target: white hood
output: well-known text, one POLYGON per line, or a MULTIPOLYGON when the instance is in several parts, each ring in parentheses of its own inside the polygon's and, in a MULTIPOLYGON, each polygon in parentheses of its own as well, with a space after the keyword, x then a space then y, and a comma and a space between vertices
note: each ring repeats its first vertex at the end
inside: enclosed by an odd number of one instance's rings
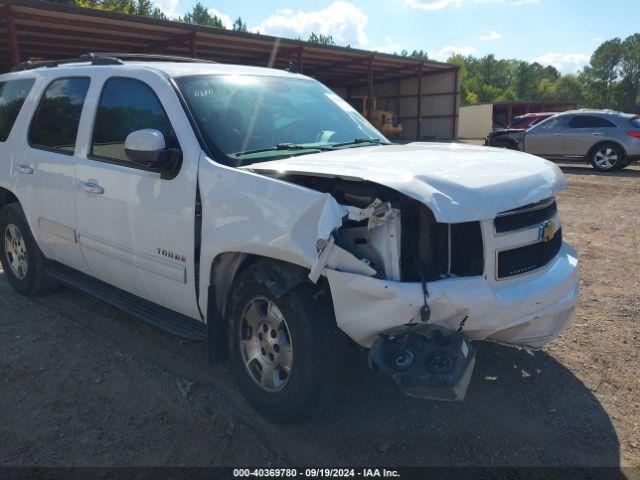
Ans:
POLYGON ((567 184, 560 169, 552 163, 538 157, 510 150, 450 143, 412 143, 407 145, 396 145, 350 148, 255 164, 245 167, 258 173, 264 172, 296 173, 314 176, 326 176, 369 181, 392 188, 429 206, 438 222, 453 223, 491 219, 501 212, 539 201, 553 196, 567 184))

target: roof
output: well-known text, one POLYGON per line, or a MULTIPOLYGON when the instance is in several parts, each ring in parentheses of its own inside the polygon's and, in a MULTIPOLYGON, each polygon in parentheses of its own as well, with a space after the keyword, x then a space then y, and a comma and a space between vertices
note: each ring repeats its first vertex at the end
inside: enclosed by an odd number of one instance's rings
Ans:
MULTIPOLYGON (((181 22, 155 19, 95 9, 83 8, 36 0, 0 1, 0 19, 13 18, 22 60, 29 58, 48 59, 74 58, 84 53, 96 52, 161 53, 182 56, 192 56, 196 52, 198 58, 243 65, 266 66, 283 69, 292 61, 301 64, 303 72, 331 86, 348 86, 365 84, 370 67, 376 83, 414 76, 421 67, 424 74, 456 70, 457 66, 442 62, 417 60, 408 57, 344 47, 322 45, 296 40, 189 24, 181 22)), ((0 26, 5 31, 0 34, 0 51, 6 60, 10 57, 10 37, 7 33, 8 22, 1 22, 0 26)), ((5 60, 4 71, 10 67, 5 60)))
POLYGON ((535 100, 530 101, 519 101, 489 102, 496 106, 518 106, 535 105, 558 106, 573 105, 577 105, 577 102, 573 101, 555 101, 535 100))
POLYGON ((560 112, 531 112, 525 114, 514 117, 515 118, 527 118, 534 117, 549 116, 553 116, 558 114, 560 112))
POLYGON ((618 111, 607 109, 589 109, 586 108, 582 109, 569 110, 564 112, 558 112, 563 115, 569 114, 576 115, 584 114, 582 115, 615 115, 617 116, 622 115, 626 115, 623 113, 618 111))
POLYGON ((91 69, 98 68, 102 69, 109 68, 119 71, 123 69, 135 69, 156 70, 164 73, 170 77, 177 77, 189 75, 210 74, 225 74, 254 75, 278 77, 286 77, 304 79, 309 79, 309 77, 279 69, 217 63, 209 63, 158 61, 125 61, 121 64, 92 66, 90 62, 80 62, 64 63, 54 68, 35 68, 16 71, 1 76, 10 75, 11 77, 22 76, 30 77, 35 72, 56 77, 63 75, 85 73, 91 69))

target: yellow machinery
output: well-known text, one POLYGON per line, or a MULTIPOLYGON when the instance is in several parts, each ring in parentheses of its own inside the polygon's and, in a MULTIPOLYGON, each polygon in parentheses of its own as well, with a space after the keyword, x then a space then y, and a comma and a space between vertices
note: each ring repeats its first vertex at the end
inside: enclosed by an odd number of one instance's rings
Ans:
MULTIPOLYGON (((370 120, 375 127, 388 138, 394 138, 399 136, 402 132, 402 126, 398 121, 398 116, 393 112, 385 110, 379 110, 377 107, 377 98, 373 96, 373 114, 370 120)), ((368 104, 368 96, 354 96, 349 99, 350 104, 366 118, 368 118, 368 112, 367 108, 368 104)))

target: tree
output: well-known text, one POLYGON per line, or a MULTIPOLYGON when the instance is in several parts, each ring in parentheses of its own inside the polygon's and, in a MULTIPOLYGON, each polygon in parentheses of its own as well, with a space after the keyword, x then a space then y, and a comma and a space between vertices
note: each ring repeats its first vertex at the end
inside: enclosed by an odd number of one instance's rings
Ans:
POLYGON ((585 85, 581 76, 573 74, 568 74, 560 77, 555 83, 555 96, 552 100, 566 102, 575 102, 579 104, 584 104, 585 100, 585 85))
POLYGON ((620 74, 622 79, 620 83, 620 91, 622 98, 617 102, 619 107, 625 111, 636 113, 639 111, 640 101, 640 32, 626 38, 622 44, 622 54, 620 66, 620 74))
POLYGON ((233 23, 232 30, 237 31, 245 32, 248 30, 247 25, 241 18, 242 17, 238 17, 233 23))
POLYGON ((198 1, 193 7, 191 11, 185 14, 180 20, 186 23, 221 28, 225 28, 221 19, 216 14, 212 15, 206 7, 202 3, 198 1))
POLYGON ((326 35, 322 33, 318 33, 312 32, 309 37, 307 41, 313 43, 324 45, 334 45, 336 44, 332 36, 333 35, 326 35))
POLYGON ((166 15, 150 0, 73 0, 69 1, 63 0, 57 0, 57 3, 63 3, 85 7, 112 11, 161 19, 167 19, 166 15))
POLYGON ((615 83, 619 75, 620 63, 623 55, 622 46, 622 41, 618 38, 606 41, 599 46, 593 54, 590 61, 590 65, 585 68, 584 74, 590 90, 592 103, 599 107, 606 108, 610 107, 613 90, 615 89, 615 83))
POLYGON ((556 94, 557 92, 555 83, 551 80, 547 78, 543 78, 538 85, 536 89, 536 96, 537 100, 544 101, 553 101, 557 98, 556 94))
MULTIPOLYGON (((414 59, 423 60, 425 61, 429 59, 427 52, 422 50, 414 50, 410 53, 406 50, 402 50, 400 53, 401 56, 408 57, 414 59)), ((399 53, 393 53, 397 55, 399 53)))
POLYGON ((142 16, 154 18, 159 19, 167 19, 167 17, 162 10, 155 6, 151 0, 137 0, 135 9, 134 14, 142 16))

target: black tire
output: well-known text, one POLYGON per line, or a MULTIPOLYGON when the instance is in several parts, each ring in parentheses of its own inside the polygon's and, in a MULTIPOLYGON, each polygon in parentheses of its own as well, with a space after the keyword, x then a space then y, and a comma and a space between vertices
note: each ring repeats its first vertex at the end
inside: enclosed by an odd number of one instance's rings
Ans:
POLYGON ((516 143, 510 140, 507 140, 499 139, 494 141, 492 146, 496 148, 501 148, 515 150, 519 150, 519 149, 516 143))
POLYGON ((17 202, 4 206, 0 211, 0 261, 6 277, 13 288, 19 293, 26 296, 33 296, 48 292, 55 287, 55 282, 45 274, 45 258, 34 239, 21 206, 17 202), (12 260, 14 255, 27 262, 20 262, 23 268, 16 267, 12 260))
MULTIPOLYGON (((268 272, 273 272, 269 262, 260 261, 246 268, 236 279, 228 307, 230 361, 233 373, 241 392, 257 411, 267 418, 279 423, 291 423, 307 419, 316 414, 320 406, 325 402, 337 363, 339 334, 330 309, 330 301, 320 288, 307 282, 298 285, 283 295, 274 292, 278 288, 268 272), (293 361, 287 376, 279 363, 276 367, 276 380, 285 382, 275 390, 270 391, 259 383, 262 370, 257 367, 266 365, 265 345, 257 340, 258 350, 254 350, 254 354, 261 357, 252 363, 245 362, 247 348, 254 340, 255 332, 249 326, 244 313, 267 298, 284 317, 293 361)), ((282 346, 279 354, 284 355, 286 346, 282 346)), ((255 331, 262 332, 262 326, 255 331)), ((285 334, 283 344, 287 343, 285 334)))
POLYGON ((589 161, 594 169, 601 172, 608 172, 620 170, 624 168, 628 165, 626 161, 626 152, 618 145, 614 143, 603 143, 595 146, 589 153, 589 161))

